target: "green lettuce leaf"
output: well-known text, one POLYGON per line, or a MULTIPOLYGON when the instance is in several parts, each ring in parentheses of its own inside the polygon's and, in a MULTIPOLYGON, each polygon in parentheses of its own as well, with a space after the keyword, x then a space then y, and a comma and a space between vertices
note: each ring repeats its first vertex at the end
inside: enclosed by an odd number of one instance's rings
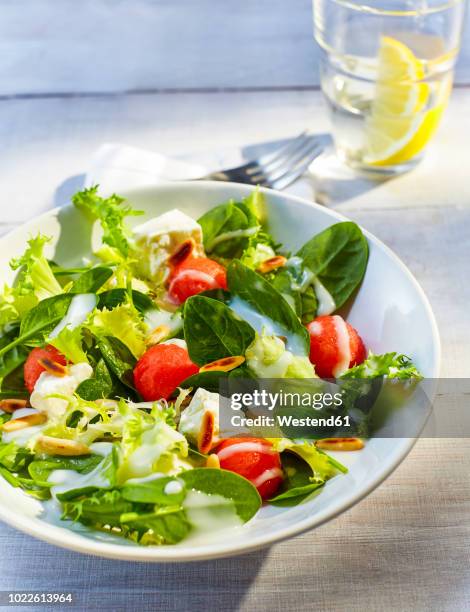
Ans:
POLYGON ((146 338, 145 325, 138 310, 129 302, 120 304, 111 310, 104 308, 100 311, 95 312, 86 326, 90 331, 99 337, 110 336, 114 337, 121 341, 130 350, 134 357, 138 358, 142 355, 146 348, 145 339, 146 338))
POLYGON ((120 459, 118 473, 118 483, 122 484, 131 478, 145 477, 155 472, 172 475, 184 469, 191 467, 186 460, 188 453, 188 444, 185 437, 168 424, 166 414, 157 404, 154 410, 149 414, 128 403, 121 401, 119 406, 123 422, 121 443, 119 447, 120 459))
POLYGON ((66 327, 54 338, 47 341, 56 348, 70 361, 74 363, 88 362, 88 358, 83 348, 82 326, 78 326, 73 329, 66 327))
POLYGON ((51 239, 39 233, 36 237, 32 238, 28 241, 28 247, 22 256, 11 260, 10 265, 13 270, 20 270, 13 289, 4 300, 11 305, 12 304, 20 316, 42 300, 63 293, 63 289, 57 280, 52 271, 48 261, 44 254, 44 247, 51 239))
POLYGON ((362 364, 352 367, 343 374, 340 378, 373 378, 382 377, 402 379, 417 378, 423 378, 410 358, 405 355, 394 352, 387 353, 380 355, 376 355, 370 352, 368 357, 362 364))
POLYGON ((130 231, 124 221, 125 217, 139 215, 143 214, 143 211, 134 210, 130 205, 123 205, 125 199, 114 194, 108 198, 103 198, 98 195, 98 186, 96 185, 75 194, 72 199, 75 206, 92 218, 99 220, 103 230, 103 237, 102 239, 105 244, 119 252, 121 256, 127 257, 130 247, 129 243, 130 235, 130 231))

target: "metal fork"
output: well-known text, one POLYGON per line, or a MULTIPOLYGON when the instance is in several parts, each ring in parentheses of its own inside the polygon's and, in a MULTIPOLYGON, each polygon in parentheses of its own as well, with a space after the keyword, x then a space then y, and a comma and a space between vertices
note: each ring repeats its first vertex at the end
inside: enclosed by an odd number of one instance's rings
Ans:
POLYGON ((319 138, 304 132, 273 152, 262 156, 237 167, 215 172, 201 178, 208 180, 229 181, 263 186, 278 189, 283 189, 292 183, 304 173, 315 158, 322 153, 324 146, 319 138))

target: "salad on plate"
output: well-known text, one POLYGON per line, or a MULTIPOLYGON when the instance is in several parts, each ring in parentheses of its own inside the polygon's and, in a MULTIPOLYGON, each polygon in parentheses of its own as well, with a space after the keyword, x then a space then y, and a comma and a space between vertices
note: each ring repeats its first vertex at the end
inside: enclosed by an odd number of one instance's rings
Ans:
POLYGON ((327 481, 348 471, 327 450, 359 450, 365 444, 360 438, 306 439, 283 437, 226 436, 220 422, 220 381, 230 379, 343 379, 420 378, 410 358, 396 353, 369 354, 359 333, 337 311, 352 298, 366 271, 369 245, 360 228, 353 222, 339 222, 316 235, 294 253, 287 252, 268 231, 264 197, 257 189, 242 202, 231 201, 213 208, 197 220, 178 210, 171 210, 129 229, 125 218, 140 215, 119 196, 100 197, 97 186, 77 193, 72 202, 83 216, 98 222, 102 229, 101 247, 71 268, 47 257, 48 236, 31 236, 23 255, 9 263, 18 272, 12 286, 4 286, 0 301, 0 476, 9 484, 42 501, 45 515, 58 517, 62 525, 117 536, 142 545, 174 545, 197 534, 241 525, 254 517, 262 505, 293 506, 321 492, 327 481))

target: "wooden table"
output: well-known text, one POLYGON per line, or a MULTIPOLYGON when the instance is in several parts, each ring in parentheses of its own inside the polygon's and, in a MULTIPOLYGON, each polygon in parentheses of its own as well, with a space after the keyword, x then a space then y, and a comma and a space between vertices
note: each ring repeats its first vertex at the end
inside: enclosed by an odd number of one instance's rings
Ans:
MULTIPOLYGON (((318 56, 312 41, 309 0, 200 1, 142 0, 112 3, 106 0, 11 2, 0 0, 0 156, 1 229, 2 233, 57 203, 63 203, 78 185, 94 150, 104 141, 117 141, 177 155, 241 148, 248 144, 288 137, 308 127, 317 133, 329 130, 317 78, 318 56)), ((78 609, 89 610, 322 610, 469 610, 470 599, 470 442, 463 440, 421 440, 398 470, 371 496, 331 523, 297 538, 245 557, 187 565, 138 565, 91 558, 54 548, 0 525, 0 590, 75 591, 78 609)), ((405 261, 425 289, 437 317, 443 345, 442 377, 468 377, 470 372, 470 113, 470 41, 467 35, 457 72, 457 84, 435 144, 423 163, 411 174, 377 185, 350 179, 332 184, 318 168, 316 182, 305 180, 291 189, 312 198, 315 189, 335 193, 328 204, 355 219, 385 242, 405 261)))

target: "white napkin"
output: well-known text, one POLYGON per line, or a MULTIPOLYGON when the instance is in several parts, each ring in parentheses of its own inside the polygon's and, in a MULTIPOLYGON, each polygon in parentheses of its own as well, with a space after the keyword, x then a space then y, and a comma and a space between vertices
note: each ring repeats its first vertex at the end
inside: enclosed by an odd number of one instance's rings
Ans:
POLYGON ((152 186, 159 183, 178 180, 187 180, 203 176, 208 173, 208 169, 202 165, 170 158, 159 153, 117 143, 108 143, 103 145, 93 154, 85 180, 85 186, 89 187, 96 184, 100 184, 100 193, 104 195, 136 188, 152 186))
MULTIPOLYGON (((123 193, 138 188, 150 187, 159 184, 179 180, 187 180, 202 177, 213 171, 223 168, 232 167, 253 158, 258 152, 260 145, 256 145, 242 149, 235 149, 217 151, 198 155, 198 161, 193 161, 171 158, 159 153, 135 147, 117 143, 105 143, 92 156, 89 169, 85 178, 85 186, 89 187, 96 184, 100 186, 99 193, 107 197, 113 193, 123 193)), ((307 174, 286 189, 287 192, 314 201, 314 195, 312 181, 307 174)))

